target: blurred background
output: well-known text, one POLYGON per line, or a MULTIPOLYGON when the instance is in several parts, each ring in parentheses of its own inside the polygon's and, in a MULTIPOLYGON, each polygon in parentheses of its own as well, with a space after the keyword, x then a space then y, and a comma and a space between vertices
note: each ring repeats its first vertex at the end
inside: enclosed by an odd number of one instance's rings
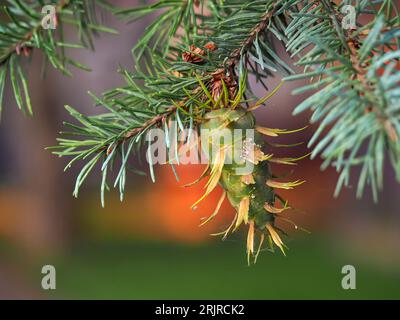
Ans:
MULTIPOLYGON (((289 174, 291 179, 305 179, 307 183, 289 192, 282 193, 297 210, 290 213, 291 219, 312 233, 306 234, 286 224, 280 226, 289 233, 287 256, 263 252, 255 266, 247 266, 244 230, 224 241, 208 234, 223 230, 233 217, 233 211, 226 202, 217 218, 205 227, 199 227, 200 218, 208 215, 213 211, 222 190, 217 190, 193 212, 189 206, 203 194, 202 184, 183 189, 182 184, 195 180, 204 169, 199 165, 178 166, 180 181, 176 182, 169 166, 157 167, 157 181, 154 185, 149 178, 130 174, 124 202, 120 202, 116 190, 107 194, 105 209, 100 206, 100 175, 98 171, 91 175, 77 199, 71 197, 78 166, 64 173, 63 169, 68 160, 54 157, 45 147, 54 145, 63 120, 71 120, 63 107, 66 103, 86 114, 101 112, 87 94, 88 89, 97 94, 124 83, 117 71, 119 64, 131 70, 134 62, 129 52, 147 24, 145 19, 130 25, 120 22, 109 15, 104 16, 106 24, 120 30, 120 35, 102 35, 97 39, 95 52, 82 50, 72 51, 70 55, 94 69, 89 74, 75 69, 71 79, 49 68, 45 79, 40 78, 41 56, 35 52, 29 73, 34 115, 33 119, 19 112, 8 86, 0 128, 0 299, 17 298, 52 299, 56 298, 193 299, 269 299, 288 298, 313 299, 400 298, 400 211, 398 207, 400 190, 388 163, 385 178, 385 187, 378 204, 374 204, 368 191, 361 200, 355 200, 355 190, 351 188, 343 191, 338 199, 332 197, 337 177, 333 170, 320 171, 321 160, 304 160, 292 171, 274 166, 275 171, 289 174), (55 265, 57 273, 57 290, 45 291, 41 288, 41 267, 46 264, 55 265), (344 265, 354 265, 357 272, 357 290, 343 290, 341 269, 344 265)), ((257 110, 259 124, 267 127, 293 129, 306 126, 309 114, 292 117, 293 108, 306 96, 291 96, 290 91, 300 83, 285 84, 266 106, 257 110)), ((312 126, 304 131, 276 141, 290 143, 308 140, 314 131, 312 126)), ((286 156, 301 155, 308 152, 306 146, 273 151, 286 156)), ((113 1, 116 5, 131 6, 134 1, 113 1)), ((271 89, 279 83, 279 79, 270 79, 271 89)), ((261 86, 256 92, 261 96, 266 95, 261 86)))

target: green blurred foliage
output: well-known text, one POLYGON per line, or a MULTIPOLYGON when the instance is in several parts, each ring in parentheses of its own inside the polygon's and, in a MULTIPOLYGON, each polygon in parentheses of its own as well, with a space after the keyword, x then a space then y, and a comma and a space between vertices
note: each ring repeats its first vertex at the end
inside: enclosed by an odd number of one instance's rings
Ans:
MULTIPOLYGON (((358 256, 334 254, 328 240, 310 235, 304 240, 297 240, 290 243, 290 249, 286 258, 278 252, 274 254, 265 253, 261 255, 256 265, 248 267, 242 241, 215 242, 199 245, 185 245, 154 243, 126 242, 98 244, 82 244, 73 250, 73 254, 64 256, 55 263, 57 270, 57 290, 49 293, 49 298, 106 299, 400 299, 400 273, 386 272, 366 263, 358 256), (341 286, 342 275, 341 270, 345 264, 355 265, 357 272, 357 290, 344 290, 341 286)), ((41 273, 36 270, 35 277, 41 273)), ((345 252, 339 248, 338 252, 345 252)))

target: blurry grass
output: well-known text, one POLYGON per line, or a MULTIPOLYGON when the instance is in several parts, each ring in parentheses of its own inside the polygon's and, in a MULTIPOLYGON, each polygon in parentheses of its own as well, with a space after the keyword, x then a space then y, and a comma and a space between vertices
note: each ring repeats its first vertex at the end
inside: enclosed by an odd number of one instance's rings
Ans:
POLYGON ((122 243, 94 244, 84 244, 73 250, 71 254, 54 263, 57 269, 57 290, 50 294, 49 298, 106 299, 310 299, 400 299, 400 275, 384 273, 362 263, 355 258, 346 258, 335 255, 327 247, 327 243, 318 238, 309 237, 307 241, 295 241, 290 244, 291 248, 286 258, 277 252, 273 255, 267 252, 261 254, 257 265, 248 267, 242 242, 211 243, 197 246, 185 245, 128 242, 122 243), (357 270, 357 290, 342 290, 341 285, 341 267, 347 264, 354 264, 357 270))

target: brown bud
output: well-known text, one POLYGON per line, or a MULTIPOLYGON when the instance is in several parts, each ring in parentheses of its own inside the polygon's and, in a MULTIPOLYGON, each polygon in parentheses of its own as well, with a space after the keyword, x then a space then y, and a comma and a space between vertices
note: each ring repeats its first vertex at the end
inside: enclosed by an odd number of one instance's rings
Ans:
POLYGON ((189 52, 186 52, 182 53, 182 57, 184 61, 192 63, 198 63, 203 61, 203 59, 204 58, 200 57, 205 55, 205 51, 193 45, 192 44, 189 48, 189 52))
POLYGON ((203 47, 209 50, 210 51, 215 51, 217 48, 216 44, 213 42, 209 42, 203 47))

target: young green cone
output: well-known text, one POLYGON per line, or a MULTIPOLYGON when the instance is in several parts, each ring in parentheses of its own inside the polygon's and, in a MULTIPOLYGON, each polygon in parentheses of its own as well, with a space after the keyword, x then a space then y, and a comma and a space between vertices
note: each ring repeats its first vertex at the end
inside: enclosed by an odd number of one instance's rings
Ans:
MULTIPOLYGON (((226 235, 231 231, 235 231, 240 225, 244 224, 248 226, 247 248, 248 258, 256 259, 260 250, 265 236, 284 252, 284 245, 275 226, 276 215, 287 208, 285 203, 282 208, 275 208, 276 195, 273 186, 273 178, 270 168, 269 161, 273 155, 267 155, 261 150, 266 147, 262 135, 256 128, 255 118, 252 113, 241 107, 233 109, 224 108, 208 112, 204 118, 204 122, 200 125, 202 150, 209 160, 210 166, 210 178, 206 186, 206 193, 196 204, 196 205, 210 193, 218 183, 222 186, 231 204, 236 209, 236 215, 234 220, 227 230, 220 234, 226 235), (260 234, 258 249, 255 253, 255 234, 260 234)), ((215 211, 212 216, 216 215, 215 211)))

